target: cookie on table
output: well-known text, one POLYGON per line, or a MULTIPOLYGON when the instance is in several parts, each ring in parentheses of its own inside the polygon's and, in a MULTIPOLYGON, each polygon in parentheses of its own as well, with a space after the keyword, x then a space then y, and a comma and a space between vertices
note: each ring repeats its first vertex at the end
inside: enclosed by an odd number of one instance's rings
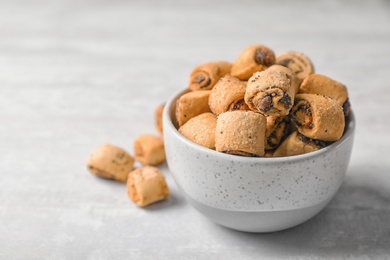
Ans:
POLYGON ((165 153, 164 144, 163 140, 159 137, 149 134, 145 134, 138 137, 134 142, 134 147, 135 159, 143 165, 150 165, 155 166, 165 162, 166 158, 165 153))
POLYGON ((87 165, 88 170, 93 174, 100 177, 107 179, 111 179, 120 182, 126 182, 128 173, 133 169, 134 163, 134 158, 128 153, 123 149, 110 144, 105 144, 95 149, 90 156, 87 165))
POLYGON ((158 168, 151 166, 144 166, 146 167, 136 169, 132 171, 128 174, 127 183, 127 190, 128 196, 136 205, 140 207, 144 207, 151 204, 165 199, 169 197, 169 189, 165 180, 164 176, 158 168))

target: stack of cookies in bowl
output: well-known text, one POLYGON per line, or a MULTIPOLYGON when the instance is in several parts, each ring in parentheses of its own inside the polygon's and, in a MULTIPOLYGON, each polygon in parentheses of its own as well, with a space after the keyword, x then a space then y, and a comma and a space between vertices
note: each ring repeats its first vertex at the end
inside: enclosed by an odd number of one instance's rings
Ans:
POLYGON ((221 152, 229 154, 253 157, 280 157, 298 155, 318 150, 340 139, 343 135, 350 108, 347 89, 345 85, 325 75, 316 73, 312 62, 305 54, 297 52, 289 52, 277 55, 269 48, 263 45, 254 45, 248 47, 239 55, 234 63, 223 61, 205 63, 195 68, 191 74, 189 82, 188 92, 181 95, 176 104, 175 123, 180 133, 196 144, 221 152))

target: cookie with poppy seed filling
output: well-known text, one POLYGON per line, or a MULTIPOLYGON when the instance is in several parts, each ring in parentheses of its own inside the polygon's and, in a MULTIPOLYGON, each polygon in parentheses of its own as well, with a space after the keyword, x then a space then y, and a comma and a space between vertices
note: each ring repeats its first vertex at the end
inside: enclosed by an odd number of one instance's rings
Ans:
POLYGON ((262 71, 266 69, 270 66, 275 63, 275 55, 273 51, 269 48, 265 46, 261 45, 255 45, 245 48, 242 53, 238 56, 231 69, 231 74, 241 80, 248 80, 255 72, 262 71))
POLYGON ((290 156, 308 153, 311 152, 318 150, 326 146, 325 142, 308 138, 296 131, 294 131, 285 139, 275 151, 273 154, 273 157, 281 157, 290 156))
POLYGON ((350 110, 350 106, 347 87, 343 84, 332 79, 331 78, 321 74, 309 74, 303 81, 299 88, 299 92, 301 93, 314 94, 318 94, 326 96, 331 98, 337 101, 343 108, 345 116, 347 116, 350 110))
POLYGON ((259 112, 267 116, 271 115, 276 116, 284 116, 288 114, 294 102, 295 90, 294 80, 290 74, 280 70, 268 69, 261 72, 256 72, 248 81, 246 91, 244 98, 250 109, 254 111, 259 112))
POLYGON ((212 89, 219 79, 226 74, 230 72, 232 64, 228 62, 220 61, 222 62, 211 62, 200 65, 193 70, 190 76, 189 85, 189 89, 193 91, 202 90, 208 90, 212 89))
POLYGON ((265 151, 264 144, 264 140, 266 125, 266 119, 262 114, 249 111, 236 110, 223 113, 218 116, 215 134, 215 139, 216 151, 231 154, 252 157, 264 156, 265 151))
POLYGON ((278 117, 276 116, 268 116, 267 118, 266 116, 267 123, 265 135, 265 149, 267 150, 271 150, 277 148, 279 145, 290 132, 291 127, 291 123, 289 117, 287 116, 278 117))
POLYGON ((305 54, 297 52, 291 51, 277 56, 276 59, 276 64, 278 64, 284 66, 288 68, 293 72, 297 79, 299 83, 300 84, 306 77, 306 76, 315 72, 314 66, 310 59, 305 55, 305 54))
POLYGON ((271 66, 266 70, 277 70, 282 71, 286 73, 290 74, 293 80, 293 82, 295 93, 296 95, 299 91, 300 83, 300 81, 295 75, 292 71, 292 70, 288 68, 281 65, 275 64, 271 66))
POLYGON ((249 108, 245 102, 244 97, 246 89, 246 82, 242 81, 235 77, 229 74, 227 74, 219 80, 212 90, 209 97, 209 106, 211 111, 216 115, 220 114, 227 111, 242 110, 249 110, 249 108))
POLYGON ((295 98, 295 102, 290 114, 291 120, 297 128, 298 132, 309 138, 325 141, 336 141, 340 139, 344 131, 345 125, 345 119, 342 107, 340 106, 338 102, 326 96, 315 94, 297 94, 295 98))

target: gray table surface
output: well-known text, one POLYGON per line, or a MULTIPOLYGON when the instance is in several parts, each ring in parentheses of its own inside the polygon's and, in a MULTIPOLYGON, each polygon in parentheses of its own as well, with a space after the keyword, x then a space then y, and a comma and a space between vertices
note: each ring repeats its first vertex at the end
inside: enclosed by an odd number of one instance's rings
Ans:
POLYGON ((257 1, 253 0, 231 1, 186 1, 64 0, 12 1, 0 0, 0 259, 329 259, 390 259, 390 137, 390 2, 385 0, 361 1, 257 1), (105 143, 121 146, 131 153, 134 139, 144 133, 157 134, 154 125, 154 109, 171 96, 186 87, 191 70, 199 64, 215 60, 234 61, 241 50, 252 44, 266 44, 278 54, 292 50, 303 52, 311 58, 317 71, 346 84, 357 120, 357 129, 352 157, 345 181, 335 198, 321 213, 302 225, 280 232, 264 234, 243 233, 227 229, 210 222, 187 204, 174 182, 166 165, 161 166, 173 195, 167 200, 144 209, 137 208, 127 197, 125 185, 97 178, 88 173, 85 164, 93 148, 105 143))

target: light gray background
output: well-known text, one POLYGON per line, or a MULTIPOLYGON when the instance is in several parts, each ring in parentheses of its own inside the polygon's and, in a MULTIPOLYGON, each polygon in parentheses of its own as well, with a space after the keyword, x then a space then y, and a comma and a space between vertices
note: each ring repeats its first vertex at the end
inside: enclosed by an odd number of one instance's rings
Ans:
POLYGON ((304 259, 343 258, 390 259, 390 161, 389 157, 390 99, 390 2, 385 0, 361 1, 258 1, 252 0, 230 1, 201 1, 62 0, 14 1, 0 0, 0 259, 304 259), (170 199, 144 209, 137 208, 127 197, 125 185, 96 178, 87 172, 85 164, 94 147, 107 143, 120 146, 132 153, 133 140, 142 133, 157 134, 154 125, 154 109, 177 92, 187 87, 190 72, 196 66, 207 61, 220 60, 233 61, 244 48, 252 44, 265 44, 278 54, 291 50, 303 52, 311 58, 317 71, 346 84, 349 89, 352 106, 357 118, 356 139, 350 165, 345 182, 337 195, 325 210, 308 222, 290 230, 267 234, 252 234, 233 231, 211 223, 186 203, 172 179, 166 165, 161 166, 172 193, 170 199))

